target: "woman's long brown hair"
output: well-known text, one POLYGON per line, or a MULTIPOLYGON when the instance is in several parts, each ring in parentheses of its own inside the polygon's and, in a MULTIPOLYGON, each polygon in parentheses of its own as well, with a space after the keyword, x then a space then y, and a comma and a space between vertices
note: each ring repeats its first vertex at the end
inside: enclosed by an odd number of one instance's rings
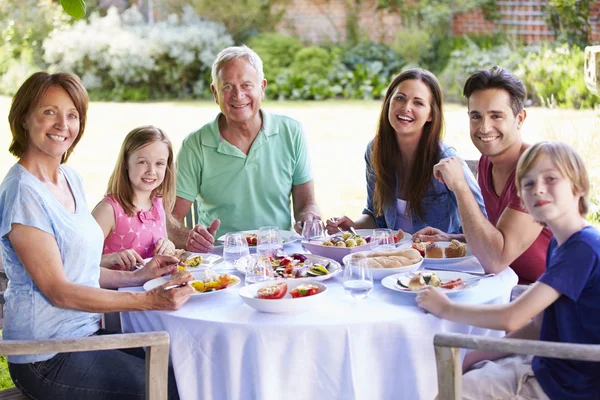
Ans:
POLYGON ((437 78, 429 71, 421 69, 410 69, 399 74, 394 78, 386 92, 379 119, 378 127, 373 147, 372 161, 374 166, 376 179, 374 195, 374 210, 377 215, 383 215, 383 209, 392 203, 396 197, 396 171, 395 166, 402 161, 396 138, 396 133, 390 123, 388 113, 393 94, 399 84, 406 80, 419 80, 428 86, 431 93, 431 114, 432 120, 425 124, 418 146, 412 170, 409 174, 408 182, 399 182, 399 185, 407 184, 406 191, 407 210, 411 215, 414 211, 419 218, 423 220, 422 200, 433 178, 433 167, 437 163, 440 151, 440 143, 444 128, 442 92, 437 78))

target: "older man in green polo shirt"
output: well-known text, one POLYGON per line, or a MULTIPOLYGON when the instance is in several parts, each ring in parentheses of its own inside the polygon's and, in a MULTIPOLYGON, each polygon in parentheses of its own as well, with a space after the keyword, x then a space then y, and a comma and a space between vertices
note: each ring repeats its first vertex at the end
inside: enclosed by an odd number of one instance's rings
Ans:
POLYGON ((224 233, 272 225, 284 230, 292 229, 290 193, 293 201, 297 231, 304 220, 319 219, 319 211, 314 199, 314 192, 305 138, 299 123, 291 118, 266 112, 261 106, 266 85, 261 60, 257 54, 246 46, 226 48, 219 53, 212 67, 212 92, 221 111, 215 119, 184 139, 177 160, 177 197, 173 213, 177 220, 183 221, 196 197, 199 201, 198 224, 191 231, 183 227, 169 226, 169 236, 177 246, 193 251, 205 252, 212 251, 215 238, 224 233))

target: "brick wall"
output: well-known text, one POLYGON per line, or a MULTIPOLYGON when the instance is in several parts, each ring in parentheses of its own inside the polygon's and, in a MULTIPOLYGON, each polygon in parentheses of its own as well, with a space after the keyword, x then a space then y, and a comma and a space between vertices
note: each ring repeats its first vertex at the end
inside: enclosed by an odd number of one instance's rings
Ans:
MULTIPOLYGON (((354 3, 354 0, 293 0, 286 7, 286 12, 278 28, 279 32, 300 36, 303 41, 311 43, 321 43, 330 41, 337 42, 344 42, 346 38, 346 17, 348 8, 347 3, 354 3)), ((372 0, 364 0, 358 5, 359 27, 361 31, 374 41, 390 43, 393 39, 395 33, 400 27, 400 21, 397 15, 382 11, 376 11, 376 2, 372 0)))
MULTIPOLYGON (((477 33, 504 32, 509 36, 530 43, 534 43, 554 39, 554 34, 551 28, 547 26, 544 20, 544 6, 548 0, 496 0, 500 18, 492 23, 485 20, 481 11, 477 10, 462 14, 454 15, 453 30, 455 35, 477 33)), ((594 1, 590 9, 590 20, 591 28, 589 42, 594 43, 600 42, 600 1, 594 1)))
MULTIPOLYGON (((553 31, 545 24, 543 7, 547 0, 496 0, 500 16, 499 20, 492 22, 486 20, 480 10, 455 15, 453 19, 453 31, 455 35, 466 34, 478 34, 496 32, 504 32, 508 35, 531 43, 554 39, 553 31)), ((347 3, 354 4, 355 0, 292 0, 286 8, 286 12, 278 28, 280 32, 299 36, 307 43, 344 42, 346 37, 346 27, 347 3)), ((373 40, 388 43, 392 41, 396 32, 401 26, 400 18, 395 14, 384 11, 376 11, 376 2, 372 0, 359 1, 359 24, 361 31, 373 40)), ((600 43, 600 0, 593 0, 590 15, 591 30, 590 35, 590 43, 600 43)))

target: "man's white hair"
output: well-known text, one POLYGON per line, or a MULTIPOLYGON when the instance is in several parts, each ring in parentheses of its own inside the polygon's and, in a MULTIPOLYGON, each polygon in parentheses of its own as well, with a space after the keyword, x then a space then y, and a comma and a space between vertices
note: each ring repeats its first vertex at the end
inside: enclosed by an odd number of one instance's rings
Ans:
POLYGON ((232 46, 224 49, 218 54, 212 66, 211 75, 212 81, 212 85, 216 86, 218 78, 217 77, 219 71, 222 67, 224 63, 234 59, 244 58, 257 70, 260 82, 264 79, 263 64, 261 59, 256 52, 245 45, 240 46, 232 46))

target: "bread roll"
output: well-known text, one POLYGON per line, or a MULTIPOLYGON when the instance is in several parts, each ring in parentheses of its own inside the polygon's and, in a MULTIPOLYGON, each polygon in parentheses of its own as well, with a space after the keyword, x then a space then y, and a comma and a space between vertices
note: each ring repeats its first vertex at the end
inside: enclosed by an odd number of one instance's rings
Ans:
POLYGON ((464 257, 466 254, 466 245, 456 240, 452 240, 448 246, 444 250, 446 258, 451 258, 464 257))
POLYGON ((411 279, 408 284, 409 290, 414 291, 418 291, 425 286, 426 286, 426 284, 421 273, 412 278, 411 279))

